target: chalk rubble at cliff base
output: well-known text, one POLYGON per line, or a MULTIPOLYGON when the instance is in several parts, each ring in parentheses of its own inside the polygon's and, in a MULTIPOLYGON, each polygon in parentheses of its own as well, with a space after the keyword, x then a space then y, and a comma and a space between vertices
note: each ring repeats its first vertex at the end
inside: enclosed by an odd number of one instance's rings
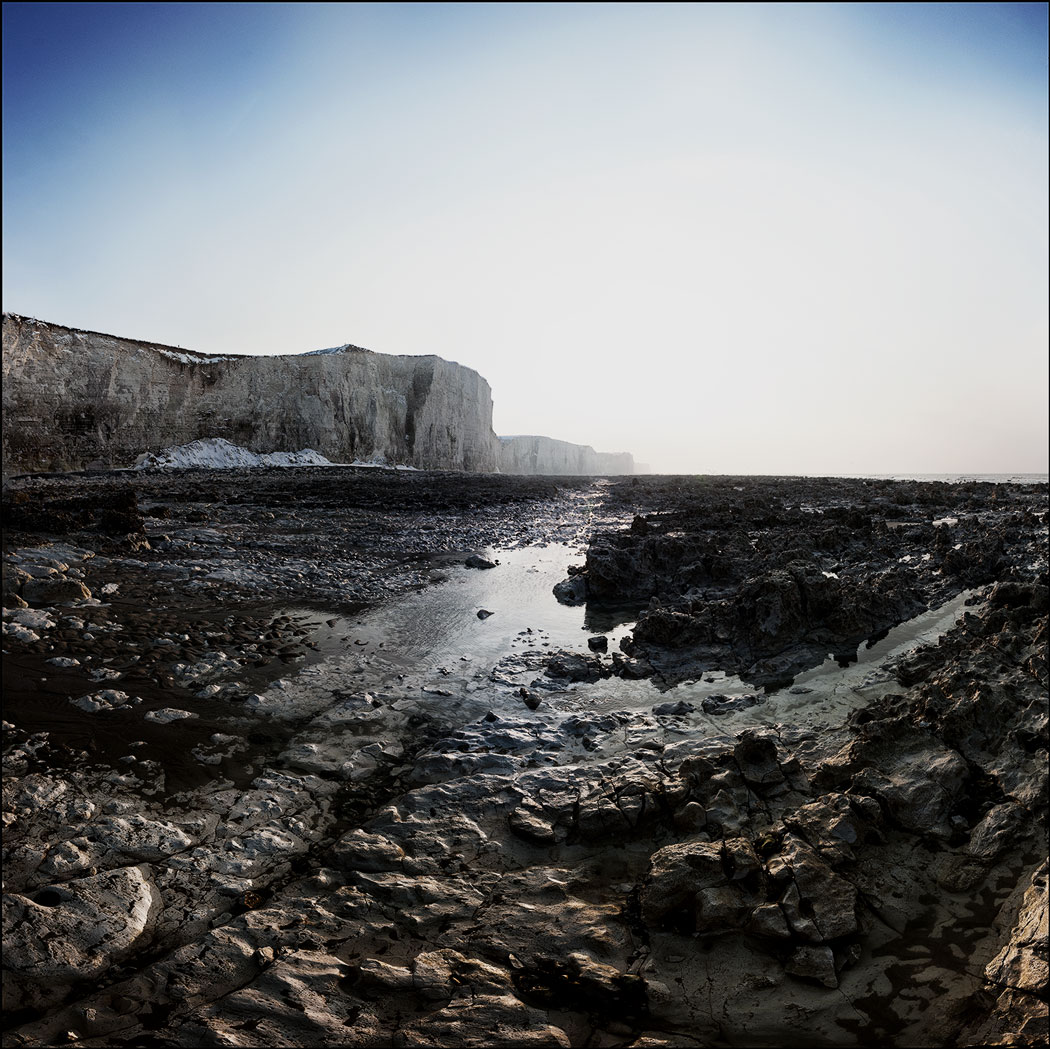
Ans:
POLYGON ((22 482, 5 492, 5 673, 11 699, 4 727, 4 1044, 447 1045, 617 1046, 1039 1044, 1046 1032, 1047 815, 1046 487, 700 479, 609 484, 315 469, 22 482), (543 543, 584 545, 574 567, 587 592, 585 629, 573 641, 540 627, 517 630, 501 651, 488 640, 509 615, 512 580, 543 576, 543 543), (443 654, 399 642, 397 605, 482 587, 491 619, 462 608, 477 649, 443 654), (895 648, 868 663, 842 650, 872 624, 895 648), (642 610, 634 630, 594 626, 612 595, 642 610), (897 623, 916 614, 946 633, 917 645, 897 623), (317 612, 290 611, 295 594, 317 612), (466 567, 482 551, 488 571, 466 567))

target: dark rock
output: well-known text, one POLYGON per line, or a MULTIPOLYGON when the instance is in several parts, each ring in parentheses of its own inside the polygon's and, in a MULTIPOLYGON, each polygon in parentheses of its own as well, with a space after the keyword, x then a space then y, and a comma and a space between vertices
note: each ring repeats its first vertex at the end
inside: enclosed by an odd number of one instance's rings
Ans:
POLYGON ((694 910, 696 895, 701 889, 724 885, 727 881, 723 865, 721 844, 716 843, 692 842, 671 845, 659 850, 651 857, 649 873, 640 895, 642 917, 650 925, 658 924, 678 910, 687 910, 691 915, 694 910))
POLYGON ((788 926, 784 913, 776 903, 767 903, 756 907, 752 913, 747 927, 750 932, 760 936, 776 939, 787 939, 791 937, 791 931, 788 926))
POLYGON ((586 603, 588 595, 588 587, 587 578, 581 574, 561 581, 553 587, 554 596, 562 604, 573 606, 586 603))
POLYGON ((742 734, 734 749, 734 757, 743 777, 750 785, 758 787, 769 787, 783 782, 784 776, 777 759, 777 747, 775 742, 767 736, 761 736, 752 730, 742 734))
POLYGON ((821 946, 803 946, 797 948, 785 965, 785 971, 801 978, 822 984, 829 988, 837 988, 838 984, 833 953, 830 948, 821 946))
MULTIPOLYGON (((545 1010, 581 1010, 595 1016, 610 1017, 637 1024, 648 1012, 645 980, 638 975, 621 972, 613 967, 596 961, 582 953, 571 953, 567 958, 533 957, 528 963, 515 969, 511 975, 518 997, 545 1010)), ((534 1044, 554 1045, 553 1041, 539 1042, 534 1044)))
POLYGON ((656 705, 652 708, 652 712, 657 715, 677 715, 679 716, 694 713, 696 709, 692 704, 684 701, 679 701, 675 703, 664 703, 656 705))
POLYGON ((508 818, 509 827, 516 836, 533 844, 546 845, 554 844, 556 837, 552 824, 537 811, 524 807, 519 807, 511 812, 508 818))
POLYGON ((542 702, 541 698, 534 693, 523 687, 518 690, 518 694, 528 709, 533 710, 538 709, 542 702))
POLYGON ((686 833, 694 833, 702 830, 708 824, 706 808, 695 801, 689 801, 678 809, 674 814, 673 820, 675 828, 686 833))
POLYGON ((68 604, 72 602, 87 600, 92 597, 91 591, 80 581, 61 576, 53 576, 44 578, 26 580, 22 587, 22 597, 30 607, 43 607, 68 604))
POLYGON ((702 701, 702 708, 705 713, 717 716, 736 712, 758 704, 761 700, 757 694, 745 694, 730 696, 718 694, 707 697, 702 701))
POLYGON ((649 677, 652 672, 652 667, 646 660, 626 659, 618 652, 612 654, 612 665, 611 670, 614 675, 629 680, 639 680, 649 677))
POLYGON ((857 892, 853 885, 835 873, 823 859, 800 839, 791 835, 785 835, 783 851, 767 863, 771 872, 776 865, 790 869, 793 882, 780 901, 791 928, 796 934, 811 941, 820 943, 856 932, 858 927, 856 914, 857 892))
POLYGON ((491 569, 496 567, 496 562, 489 561, 475 554, 468 557, 464 563, 466 567, 476 569, 491 569))
POLYGON ((557 653, 548 660, 545 672, 551 678, 562 679, 574 682, 597 682, 603 675, 603 667, 599 660, 574 653, 557 653))
POLYGON ((708 887, 698 891, 696 895, 696 912, 695 927, 697 932, 706 933, 725 931, 739 927, 751 912, 739 889, 727 885, 708 887))
POLYGON ((608 650, 608 640, 606 636, 602 635, 589 637, 587 643, 590 650, 597 652, 604 652, 608 650))

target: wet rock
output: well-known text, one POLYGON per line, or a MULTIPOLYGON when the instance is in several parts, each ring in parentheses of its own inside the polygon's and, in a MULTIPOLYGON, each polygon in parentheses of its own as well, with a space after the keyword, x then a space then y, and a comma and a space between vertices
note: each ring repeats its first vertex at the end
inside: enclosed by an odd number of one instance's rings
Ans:
POLYGON ((814 851, 793 835, 787 834, 784 839, 783 849, 778 859, 790 869, 797 898, 790 888, 781 901, 788 921, 794 931, 805 938, 821 942, 852 934, 858 929, 856 910, 857 892, 854 886, 841 877, 814 851))
POLYGON ((697 932, 708 934, 738 928, 748 916, 750 909, 740 891, 733 886, 715 886, 699 890, 695 896, 696 908, 695 928, 697 932))
POLYGON ((629 680, 643 680, 652 674, 653 667, 646 661, 637 659, 625 659, 621 653, 617 652, 612 654, 612 665, 611 670, 614 675, 629 680))
POLYGON ((34 609, 21 608, 12 610, 5 610, 5 616, 11 623, 18 624, 33 631, 37 631, 41 634, 54 628, 56 624, 54 618, 46 612, 34 609))
POLYGON ((736 712, 756 705, 762 701, 759 695, 746 693, 738 695, 712 695, 704 698, 702 702, 702 708, 705 713, 718 716, 736 712))
POLYGON ((766 903, 758 906, 752 912, 747 927, 749 931, 757 935, 774 939, 789 939, 792 934, 782 910, 776 903, 766 903))
POLYGON ((548 677, 573 682, 593 682, 599 680, 603 675, 603 668, 599 660, 574 653, 558 653, 549 658, 545 672, 548 677))
POLYGON ((571 606, 583 604, 587 601, 588 593, 587 577, 577 574, 558 583, 553 588, 554 596, 560 603, 571 606))
POLYGON ((1046 612, 1050 603, 1050 589, 1042 582, 1027 582, 1001 581, 994 585, 988 595, 988 603, 991 609, 1005 608, 1012 609, 1028 607, 1037 612, 1046 612))
POLYGON ((84 871, 98 860, 98 853, 85 838, 63 841, 49 849, 46 855, 39 864, 38 870, 45 875, 58 878, 68 877, 77 872, 84 871))
POLYGON ((696 708, 690 703, 683 701, 678 701, 674 703, 669 702, 655 705, 652 709, 652 714, 667 716, 667 715, 680 716, 687 715, 695 712, 696 708))
POLYGON ((132 813, 125 816, 106 816, 96 821, 90 827, 86 837, 121 862, 148 861, 159 861, 189 848, 198 840, 173 822, 148 818, 140 814, 132 813))
POLYGON ((802 806, 786 819, 787 825, 801 834, 809 844, 818 849, 824 857, 833 863, 848 861, 854 858, 851 846, 856 846, 861 837, 858 817, 849 797, 840 793, 833 793, 822 797, 816 801, 802 806))
POLYGON ((19 596, 22 586, 33 576, 25 569, 5 562, 2 566, 2 590, 4 607, 25 607, 25 603, 19 596), (16 597, 22 605, 11 604, 16 597))
POLYGON ((432 1013, 423 1020, 402 1026, 398 1032, 399 1045, 407 1047, 431 1047, 437 1045, 451 1045, 482 1049, 489 1046, 510 1049, 520 1046, 530 1049, 568 1049, 571 1043, 567 1034, 561 1029, 549 1023, 546 1011, 529 1007, 512 994, 485 994, 456 998, 441 1010, 432 1013))
POLYGON ((518 690, 518 694, 527 708, 531 710, 535 710, 539 708, 542 702, 541 698, 523 687, 518 690))
MULTIPOLYGON (((713 738, 625 699, 628 681, 561 693, 543 717, 525 715, 518 689, 545 659, 500 661, 498 675, 447 675, 439 692, 422 689, 434 668, 404 667, 408 653, 360 645, 343 664, 297 669, 280 688, 228 667, 267 700, 226 708, 221 686, 201 716, 231 718, 218 737, 254 748, 191 773, 208 781, 157 796, 117 780, 143 761, 103 769, 113 732, 129 757, 162 751, 165 729, 117 715, 93 720, 101 747, 67 774, 32 778, 27 762, 53 760, 38 738, 4 728, 21 780, 5 781, 3 819, 18 837, 7 848, 4 876, 21 897, 148 853, 168 905, 148 934, 157 938, 129 977, 114 968, 80 985, 68 1006, 53 1010, 27 980, 15 977, 16 1003, 50 1010, 4 1037, 54 1045, 69 1030, 102 1042, 185 1044, 605 1044, 840 1040, 855 994, 828 993, 828 963, 858 966, 842 983, 864 987, 877 1016, 894 1011, 908 1037, 983 1044, 1037 1030, 1039 992, 1024 991, 1044 954, 1018 914, 1022 885, 1002 904, 1009 864, 1042 840, 1045 788, 1045 633, 1036 593, 1003 591, 990 610, 980 605, 936 647, 916 688, 890 696, 883 663, 853 693, 837 692, 830 707, 864 706, 849 724, 821 721, 826 693, 817 675, 803 721, 745 739, 713 738), (890 1004, 883 996, 891 924, 894 958, 920 978, 890 1004), (942 860, 970 865, 980 893, 937 892, 942 860), (996 999, 968 993, 1013 926, 1016 953, 988 978, 996 999), (377 706, 362 694, 396 669, 406 680, 377 706), (664 849, 712 849, 680 875, 664 849), (970 912, 977 897, 1002 907, 992 924, 975 928, 970 912), (953 946, 947 970, 920 951, 932 938, 953 946), (916 825, 939 811, 947 849, 916 825), (184 838, 137 827, 131 817, 168 824, 184 838), (124 746, 135 723, 151 741, 147 750, 124 746), (954 1033, 964 1009, 979 1036, 954 1033), (405 738, 405 752, 386 751, 391 734, 405 738), (189 811, 207 811, 210 824, 181 819, 189 811), (956 777, 950 754, 961 754, 967 773, 956 777), (620 978, 639 974, 645 995, 620 978), (317 776, 287 774, 310 764, 317 776)), ((649 482, 608 492, 621 522, 646 514, 646 531, 616 533, 587 571, 588 586, 638 587, 653 619, 680 615, 702 642, 664 651, 640 642, 613 656, 619 675, 711 680, 710 671, 788 673, 812 653, 845 652, 866 610, 907 611, 911 594, 938 603, 958 585, 921 558, 939 539, 923 521, 945 515, 944 490, 991 518, 986 488, 893 483, 654 480, 670 503, 646 503, 649 482), (763 636, 736 603, 742 582, 765 579, 774 568, 788 573, 802 598, 802 620, 783 651, 765 653, 763 636), (822 568, 841 577, 837 588, 814 579, 822 568), (918 523, 888 530, 885 515, 918 523)), ((110 551, 120 565, 83 579, 100 596, 119 583, 121 600, 75 624, 72 615, 34 633, 84 666, 47 669, 52 684, 107 668, 125 672, 134 692, 138 671, 116 656, 127 638, 107 631, 143 592, 139 577, 189 591, 196 610, 223 599, 330 599, 322 557, 302 554, 309 517, 352 516, 357 543, 379 485, 357 492, 345 469, 330 483, 315 473, 281 503, 281 486, 257 475, 172 506, 162 569, 110 551), (183 512, 198 513, 214 528, 183 529, 183 512), (248 537, 241 522, 266 521, 248 537)), ((208 623, 219 637, 181 617, 140 630, 166 676, 200 691, 214 641, 235 661, 281 652, 286 631, 208 623)), ((426 479, 409 477, 388 486, 381 531, 403 551, 488 548, 493 537, 451 532, 446 511, 399 516, 426 479)), ((1018 582, 1045 566, 1044 515, 1032 514, 1023 559, 1007 529, 994 536, 1018 582)), ((310 539, 342 579, 377 579, 379 562, 352 569, 337 531, 310 539)), ((75 563, 64 551, 46 562, 32 556, 44 579, 75 563)), ((203 745, 172 754, 168 772, 180 777, 203 745)), ((174 590, 149 589, 149 614, 174 590)), ((972 528, 962 514, 952 544, 972 528)))
POLYGON ((414 989, 415 981, 412 973, 408 968, 389 964, 381 960, 368 959, 360 963, 357 973, 358 979, 365 988, 378 990, 383 993, 405 993, 414 989))
POLYGON ((975 858, 987 862, 991 862, 1013 845, 1019 833, 1027 822, 1025 810, 1013 802, 1007 802, 991 807, 983 819, 973 828, 966 851, 975 858))
POLYGON ((695 833, 704 829, 708 821, 707 812, 703 805, 691 800, 675 811, 673 821, 676 828, 684 833, 695 833))
POLYGON ((731 838, 723 841, 723 861, 727 875, 734 882, 749 880, 755 875, 762 870, 762 865, 751 843, 745 838, 731 838))
POLYGON ((603 635, 588 637, 587 642, 588 646, 591 651, 600 652, 606 652, 608 649, 608 638, 603 635))
POLYGON ((419 953, 412 962, 413 989, 425 999, 435 1001, 448 1000, 454 997, 473 997, 477 995, 508 993, 511 989, 511 978, 509 972, 476 958, 467 957, 451 948, 419 953))
POLYGON ((622 972, 612 966, 596 961, 586 953, 577 951, 569 954, 567 959, 533 956, 527 964, 516 968, 512 974, 513 983, 519 994, 529 1002, 550 1008, 569 1007, 629 1020, 642 1016, 647 1012, 644 982, 639 976, 622 972))
POLYGON ((742 792, 736 792, 720 788, 707 803, 708 828, 718 835, 731 837, 740 833, 746 821, 747 804, 742 792))
MULTIPOLYGON (((345 991, 352 978, 351 966, 317 948, 287 951, 259 971, 254 951, 242 954, 238 945, 230 944, 228 969, 220 975, 223 984, 239 970, 246 970, 241 982, 218 998, 214 989, 207 993, 208 1004, 193 1010, 182 1029, 182 1038, 197 1045, 212 1041, 248 1047, 259 1044, 282 1045, 324 1045, 345 1043, 348 1030, 369 1032, 368 1021, 361 1015, 362 1009, 345 991)), ((186 978, 176 979, 176 994, 186 978)))
POLYGON ((12 640, 29 644, 40 640, 40 635, 33 630, 17 622, 12 621, 3 623, 2 631, 5 640, 12 640))
POLYGON ((158 724, 168 724, 175 721, 186 719, 200 717, 195 713, 176 708, 169 708, 171 707, 150 711, 145 714, 145 720, 151 722, 158 724))

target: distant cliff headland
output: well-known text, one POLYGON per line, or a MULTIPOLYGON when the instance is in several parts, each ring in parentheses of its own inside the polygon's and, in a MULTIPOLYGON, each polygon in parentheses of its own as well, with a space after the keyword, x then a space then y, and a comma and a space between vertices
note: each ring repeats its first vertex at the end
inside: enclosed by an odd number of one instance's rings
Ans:
POLYGON ((631 454, 601 454, 588 447, 536 436, 500 438, 492 430, 492 396, 488 382, 473 370, 435 356, 389 356, 349 345, 322 352, 275 356, 208 355, 169 346, 75 329, 5 312, 3 316, 3 473, 129 466, 144 453, 216 436, 258 453, 314 449, 333 462, 380 462, 454 471, 556 474, 634 473, 631 454))

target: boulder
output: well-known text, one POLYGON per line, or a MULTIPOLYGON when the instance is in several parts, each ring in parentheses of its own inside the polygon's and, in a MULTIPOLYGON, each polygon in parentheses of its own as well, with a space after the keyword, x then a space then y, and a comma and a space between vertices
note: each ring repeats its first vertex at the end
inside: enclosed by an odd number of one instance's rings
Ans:
POLYGON ((696 895, 700 890, 727 884, 727 879, 722 860, 722 848, 720 843, 693 842, 671 845, 659 850, 650 859, 649 872, 640 894, 642 916, 648 925, 656 925, 677 911, 693 911, 696 895))
POLYGON ((587 601, 588 592, 587 579, 581 575, 576 575, 561 581, 553 586, 553 594, 560 603, 571 606, 583 604, 587 601))
POLYGON ((79 581, 62 576, 56 576, 45 578, 29 578, 22 585, 21 596, 30 607, 48 607, 56 605, 65 605, 91 599, 92 594, 89 588, 79 581))
POLYGON ((742 734, 734 749, 734 757, 742 775, 749 785, 758 788, 768 788, 784 782, 784 777, 777 759, 777 746, 773 739, 760 735, 754 731, 747 731, 742 734))
POLYGON ((106 971, 147 937, 162 908, 162 896, 143 866, 129 866, 35 890, 32 896, 4 895, 3 904, 4 967, 19 977, 33 982, 66 983, 88 979, 106 971))

